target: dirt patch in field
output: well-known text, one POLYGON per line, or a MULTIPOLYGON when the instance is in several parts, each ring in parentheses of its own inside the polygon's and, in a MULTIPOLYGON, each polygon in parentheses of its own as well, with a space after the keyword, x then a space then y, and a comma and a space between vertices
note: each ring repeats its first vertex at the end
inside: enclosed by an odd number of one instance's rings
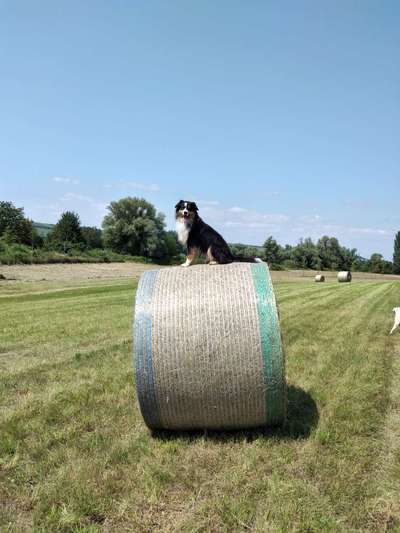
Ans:
POLYGON ((2 274, 7 280, 22 281, 76 281, 88 279, 102 279, 127 278, 138 278, 143 271, 150 269, 158 268, 158 266, 138 263, 92 263, 90 264, 57 264, 35 265, 6 265, 0 266, 0 278, 2 274))
MULTIPOLYGON (((162 268, 156 265, 130 263, 101 263, 79 264, 56 264, 34 265, 0 265, 0 283, 4 282, 2 276, 7 280, 36 282, 34 281, 76 281, 94 279, 138 278, 144 270, 162 268)), ((272 277, 274 281, 312 281, 318 272, 312 271, 292 270, 290 271, 272 271, 272 277)), ((400 276, 355 272, 353 275, 353 280, 368 280, 385 281, 396 280, 400 281, 400 276)), ((337 281, 337 272, 322 272, 328 282, 337 281)))

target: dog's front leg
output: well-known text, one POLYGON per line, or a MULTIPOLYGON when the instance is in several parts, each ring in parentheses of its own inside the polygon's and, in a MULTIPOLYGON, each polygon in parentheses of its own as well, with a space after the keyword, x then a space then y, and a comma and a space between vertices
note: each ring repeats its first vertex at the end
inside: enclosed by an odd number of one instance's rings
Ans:
POLYGON ((185 263, 182 263, 181 266, 184 267, 188 267, 190 266, 197 255, 198 251, 197 248, 189 248, 188 251, 185 263))
POLYGON ((189 258, 190 257, 187 257, 185 262, 181 264, 182 267, 186 267, 190 266, 192 262, 189 258))

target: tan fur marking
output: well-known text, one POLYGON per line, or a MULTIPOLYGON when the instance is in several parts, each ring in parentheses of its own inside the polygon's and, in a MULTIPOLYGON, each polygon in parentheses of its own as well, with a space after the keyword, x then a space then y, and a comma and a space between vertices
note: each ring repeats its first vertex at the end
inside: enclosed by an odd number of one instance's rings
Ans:
POLYGON ((193 261, 197 255, 198 253, 198 249, 194 247, 189 250, 188 251, 185 263, 184 263, 180 266, 186 267, 190 266, 193 261))
POLYGON ((212 254, 211 250, 211 246, 210 246, 207 251, 206 254, 206 262, 210 264, 216 264, 216 262, 212 254))
POLYGON ((187 258, 191 261, 193 261, 198 254, 198 249, 194 247, 189 250, 188 249, 187 258))

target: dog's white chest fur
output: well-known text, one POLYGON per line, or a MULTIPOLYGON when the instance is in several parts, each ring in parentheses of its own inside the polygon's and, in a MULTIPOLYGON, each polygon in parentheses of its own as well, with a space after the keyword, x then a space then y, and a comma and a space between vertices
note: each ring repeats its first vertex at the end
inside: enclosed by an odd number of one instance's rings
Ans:
POLYGON ((186 245, 188 238, 190 230, 190 226, 184 221, 180 219, 176 219, 176 228, 178 239, 178 240, 182 245, 186 245))

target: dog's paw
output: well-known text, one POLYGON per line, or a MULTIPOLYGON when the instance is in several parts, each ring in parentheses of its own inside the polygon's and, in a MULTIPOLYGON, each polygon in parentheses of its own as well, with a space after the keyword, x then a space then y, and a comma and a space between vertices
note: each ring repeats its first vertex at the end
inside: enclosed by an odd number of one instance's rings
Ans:
POLYGON ((185 262, 186 263, 183 263, 179 266, 183 267, 187 267, 186 268, 190 266, 190 264, 189 264, 185 262))

